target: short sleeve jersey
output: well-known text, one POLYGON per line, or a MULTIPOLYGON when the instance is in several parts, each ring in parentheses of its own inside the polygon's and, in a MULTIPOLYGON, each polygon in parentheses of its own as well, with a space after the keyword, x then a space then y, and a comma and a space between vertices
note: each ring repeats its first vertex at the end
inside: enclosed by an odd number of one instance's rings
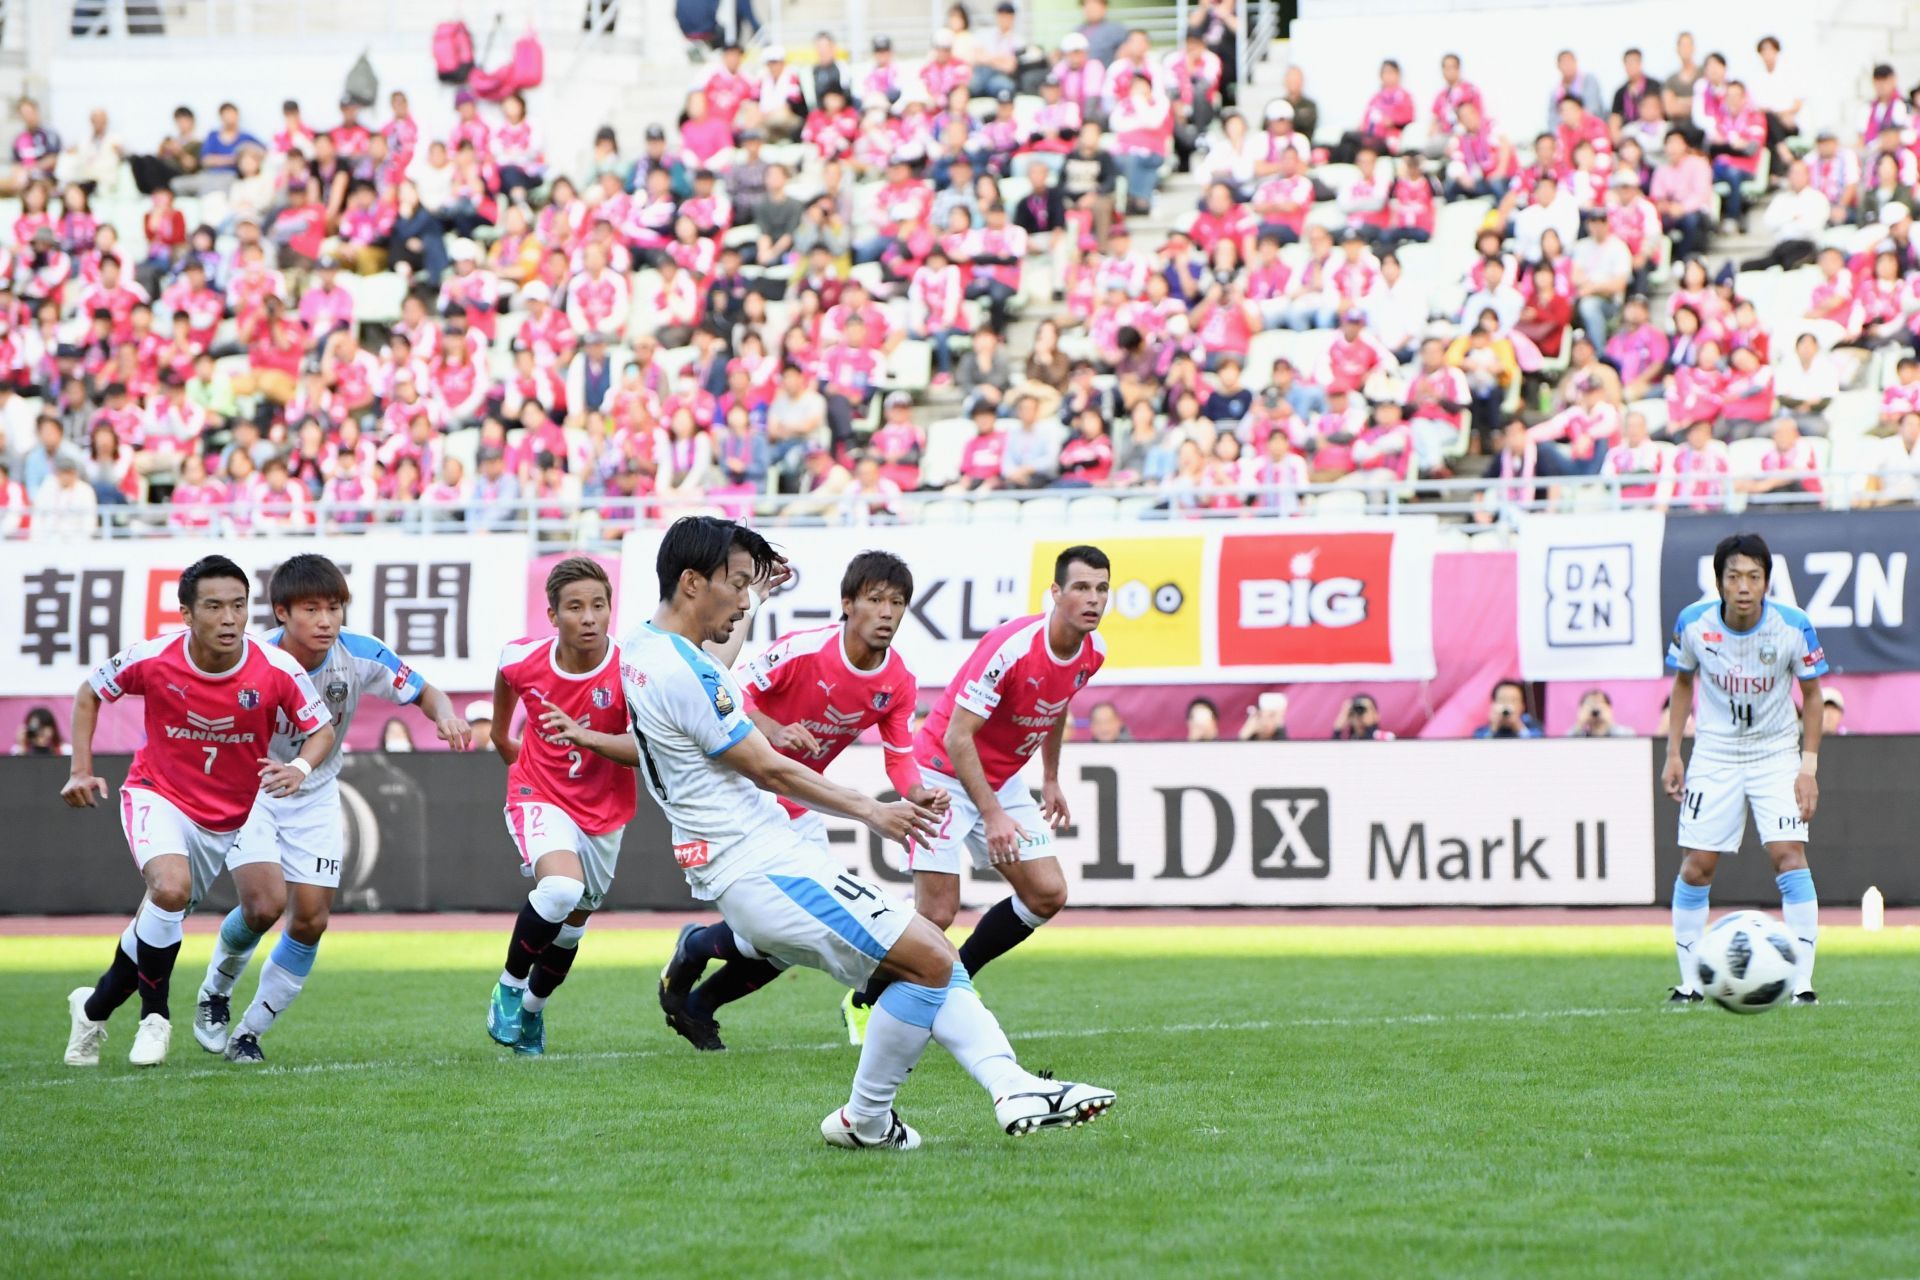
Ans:
POLYGON ((244 825, 259 790, 259 758, 266 754, 277 720, 282 717, 304 737, 328 723, 328 711, 304 670, 285 652, 248 635, 240 661, 226 672, 208 673, 197 667, 188 651, 189 632, 181 631, 133 644, 93 671, 88 681, 98 696, 109 704, 131 694, 144 698, 146 742, 135 752, 126 785, 154 790, 203 829, 225 833, 244 825))
POLYGON ((955 769, 945 747, 945 736, 956 706, 987 720, 974 738, 988 784, 996 790, 1021 770, 1066 714, 1071 700, 1104 664, 1107 646, 1098 631, 1088 634, 1072 657, 1061 659, 1052 652, 1048 639, 1049 613, 1004 622, 986 635, 940 697, 915 740, 915 757, 921 766, 952 777, 955 769))
POLYGON ((1669 669, 1699 673, 1695 758, 1730 763, 1747 763, 1798 750, 1800 725, 1792 694, 1796 681, 1826 674, 1829 666, 1808 615, 1796 608, 1766 601, 1759 621, 1747 632, 1734 631, 1724 620, 1718 599, 1691 604, 1680 613, 1666 659, 1669 669))
MULTIPOLYGON (((318 666, 306 674, 324 702, 337 735, 334 748, 299 790, 302 794, 313 793, 335 779, 342 768, 344 741, 362 695, 371 695, 396 705, 408 705, 419 699, 425 682, 380 640, 367 634, 343 630, 318 666)), ((277 717, 268 755, 276 761, 286 763, 299 754, 309 734, 298 730, 285 715, 277 717)), ((266 644, 279 648, 285 628, 276 628, 263 638, 266 644)))
MULTIPOLYGON (((870 726, 878 725, 883 746, 891 753, 912 752, 912 718, 917 698, 917 682, 896 651, 889 647, 881 666, 870 672, 856 668, 846 654, 841 624, 789 632, 734 672, 750 710, 757 710, 784 725, 800 724, 820 743, 818 752, 783 752, 820 773, 870 726)), ((798 815, 804 808, 782 798, 778 802, 791 814, 798 815)))
POLYGON ((772 795, 715 759, 747 738, 755 728, 743 709, 743 695, 732 675, 686 638, 660 629, 649 622, 622 638, 621 676, 640 756, 641 779, 670 822, 675 857, 697 899, 712 900, 751 866, 757 835, 774 826, 786 828, 789 818, 772 795))
POLYGON ((620 692, 620 647, 609 642, 607 654, 594 670, 579 674, 561 671, 556 662, 557 637, 519 639, 503 647, 498 670, 525 710, 526 723, 518 756, 507 772, 507 804, 538 801, 552 804, 568 815, 588 835, 602 835, 622 829, 636 812, 637 796, 631 769, 595 753, 544 737, 538 727, 548 701, 579 723, 596 731, 618 735, 630 728, 625 704, 620 692))

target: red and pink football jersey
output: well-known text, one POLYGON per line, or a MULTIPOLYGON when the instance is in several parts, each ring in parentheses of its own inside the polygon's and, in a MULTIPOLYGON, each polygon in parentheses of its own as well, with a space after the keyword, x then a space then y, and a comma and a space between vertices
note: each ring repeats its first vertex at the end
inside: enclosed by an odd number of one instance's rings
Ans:
POLYGON ((990 630, 942 694, 915 739, 915 754, 920 766, 953 777, 954 768, 943 742, 956 705, 987 720, 974 739, 988 783, 995 790, 1020 771, 1065 714, 1073 697, 1105 663, 1106 644, 1097 631, 1086 636, 1075 655, 1063 661, 1052 653, 1048 641, 1049 613, 1015 619, 990 630))
POLYGON ((537 728, 548 701, 584 726, 610 734, 626 733, 631 725, 621 685, 619 647, 610 642, 606 658, 593 671, 579 675, 560 671, 554 658, 558 637, 523 638, 505 645, 499 660, 500 674, 521 703, 527 716, 518 757, 508 770, 507 804, 541 801, 559 807, 588 835, 602 835, 623 827, 636 812, 636 783, 630 768, 583 749, 545 738, 537 728))
MULTIPOLYGON (((757 711, 785 725, 800 724, 817 739, 819 752, 782 752, 820 773, 868 728, 878 725, 890 779, 903 795, 921 780, 913 759, 912 720, 917 698, 917 682, 896 650, 889 649, 880 667, 870 672, 857 669, 846 654, 841 623, 789 632, 735 671, 750 711, 757 711)), ((804 808, 780 796, 779 801, 792 816, 805 812, 804 808)))
POLYGON ((305 735, 331 724, 331 715, 303 669, 284 650, 246 638, 241 662, 225 672, 206 674, 195 665, 187 651, 189 633, 183 630, 133 644, 90 673, 89 682, 102 701, 112 703, 129 694, 143 697, 146 741, 135 753, 125 784, 157 792, 199 826, 215 832, 235 831, 245 823, 260 787, 259 773, 280 712, 305 735))

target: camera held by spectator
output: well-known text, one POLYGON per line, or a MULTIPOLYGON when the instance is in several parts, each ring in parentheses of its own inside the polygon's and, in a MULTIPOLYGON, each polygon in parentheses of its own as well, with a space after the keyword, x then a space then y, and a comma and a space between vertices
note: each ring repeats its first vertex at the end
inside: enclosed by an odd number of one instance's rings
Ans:
POLYGON ((1286 718, 1288 703, 1286 693, 1277 690, 1262 693, 1248 708, 1246 719, 1238 735, 1242 741, 1274 741, 1287 739, 1286 718))
POLYGON ((1526 713, 1526 696, 1524 686, 1514 680, 1501 680, 1494 687, 1489 706, 1488 722, 1475 730, 1473 735, 1476 739, 1499 738, 1534 738, 1540 736, 1539 728, 1526 713))
POLYGON ((1357 694, 1343 705, 1336 720, 1332 736, 1334 740, 1391 740, 1395 735, 1380 728, 1380 717, 1377 703, 1370 694, 1357 694))
POLYGON ((1636 737, 1633 730, 1616 722, 1610 697, 1605 691, 1597 688, 1586 691, 1582 696, 1576 721, 1566 736, 1571 737, 1636 737))

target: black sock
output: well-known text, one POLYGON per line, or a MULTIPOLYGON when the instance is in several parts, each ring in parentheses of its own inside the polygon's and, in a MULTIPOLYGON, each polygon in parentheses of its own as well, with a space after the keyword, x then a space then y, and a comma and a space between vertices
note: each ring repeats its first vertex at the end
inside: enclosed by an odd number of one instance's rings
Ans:
POLYGON ((113 959, 108 970, 96 981, 93 992, 85 1002, 84 1013, 90 1021, 103 1022, 138 989, 138 970, 133 959, 128 956, 116 937, 113 959))
POLYGON ((700 928, 687 935, 684 950, 688 956, 706 960, 723 960, 730 961, 742 959, 732 928, 725 921, 700 928))
POLYGON ((547 997, 564 982, 577 954, 578 947, 564 947, 549 945, 539 955, 529 975, 528 989, 530 994, 543 999, 547 997))
POLYGON ((711 1021, 720 1007, 753 993, 777 977, 781 970, 765 959, 740 959, 729 960, 712 976, 695 988, 688 997, 686 1008, 690 1014, 711 1021))
POLYGON ((876 1005, 882 993, 891 985, 892 979, 883 976, 876 972, 870 979, 866 987, 854 993, 853 1002, 856 1006, 871 1007, 876 1005))
POLYGON ((1034 931, 1014 912, 1014 898, 1010 896, 996 904, 983 915, 967 940, 959 949, 960 959, 970 976, 976 976, 989 963, 1027 939, 1034 931))
POLYGON ((516 920, 504 966, 505 972, 518 979, 527 979, 537 958, 546 951, 561 929, 564 921, 554 922, 541 917, 529 902, 523 905, 516 920))
POLYGON ((136 935, 136 961, 142 1018, 157 1013, 164 1017, 170 1017, 169 1000, 170 978, 180 947, 179 942, 163 947, 153 946, 136 935))

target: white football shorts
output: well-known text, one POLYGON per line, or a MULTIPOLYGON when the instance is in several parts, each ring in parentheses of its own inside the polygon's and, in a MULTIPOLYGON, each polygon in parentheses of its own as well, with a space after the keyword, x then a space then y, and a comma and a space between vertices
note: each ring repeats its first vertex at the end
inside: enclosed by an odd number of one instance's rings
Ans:
POLYGON ((586 888, 578 907, 590 911, 599 909, 615 878, 624 827, 599 835, 588 834, 563 810, 551 803, 531 801, 506 805, 504 812, 507 828, 522 861, 522 875, 533 877, 535 863, 547 853, 564 851, 576 853, 581 862, 586 888))
MULTIPOLYGON (((915 846, 908 858, 910 871, 960 874, 962 847, 968 852, 974 869, 981 872, 990 868, 985 822, 961 783, 942 774, 922 768, 923 784, 947 792, 951 802, 931 849, 915 846)), ((1024 778, 1017 774, 1002 785, 995 794, 1010 817, 1027 833, 1018 852, 1020 862, 1055 856, 1051 828, 1043 819, 1024 778)))
POLYGON ((341 880, 344 851, 344 835, 337 783, 329 782, 310 793, 298 792, 284 799, 260 794, 227 859, 228 868, 277 862, 287 883, 309 884, 336 890, 341 880))
POLYGON ((1749 809, 1762 845, 1778 842, 1806 843, 1810 836, 1810 825, 1801 819, 1793 787, 1799 768, 1799 756, 1796 751, 1745 764, 1697 759, 1688 762, 1677 836, 1682 849, 1735 854, 1740 848, 1749 809))
POLYGON ((884 889, 849 873, 792 827, 782 830, 776 827, 756 836, 755 867, 737 877, 720 893, 714 904, 732 929, 769 960, 786 965, 801 965, 826 972, 847 987, 863 987, 914 917, 911 908, 889 897, 884 889))
POLYGON ((190 900, 186 909, 190 912, 201 902, 224 866, 239 832, 213 832, 199 825, 158 792, 146 788, 122 786, 120 800, 122 825, 134 860, 141 870, 153 857, 175 854, 187 856, 190 868, 190 900))

